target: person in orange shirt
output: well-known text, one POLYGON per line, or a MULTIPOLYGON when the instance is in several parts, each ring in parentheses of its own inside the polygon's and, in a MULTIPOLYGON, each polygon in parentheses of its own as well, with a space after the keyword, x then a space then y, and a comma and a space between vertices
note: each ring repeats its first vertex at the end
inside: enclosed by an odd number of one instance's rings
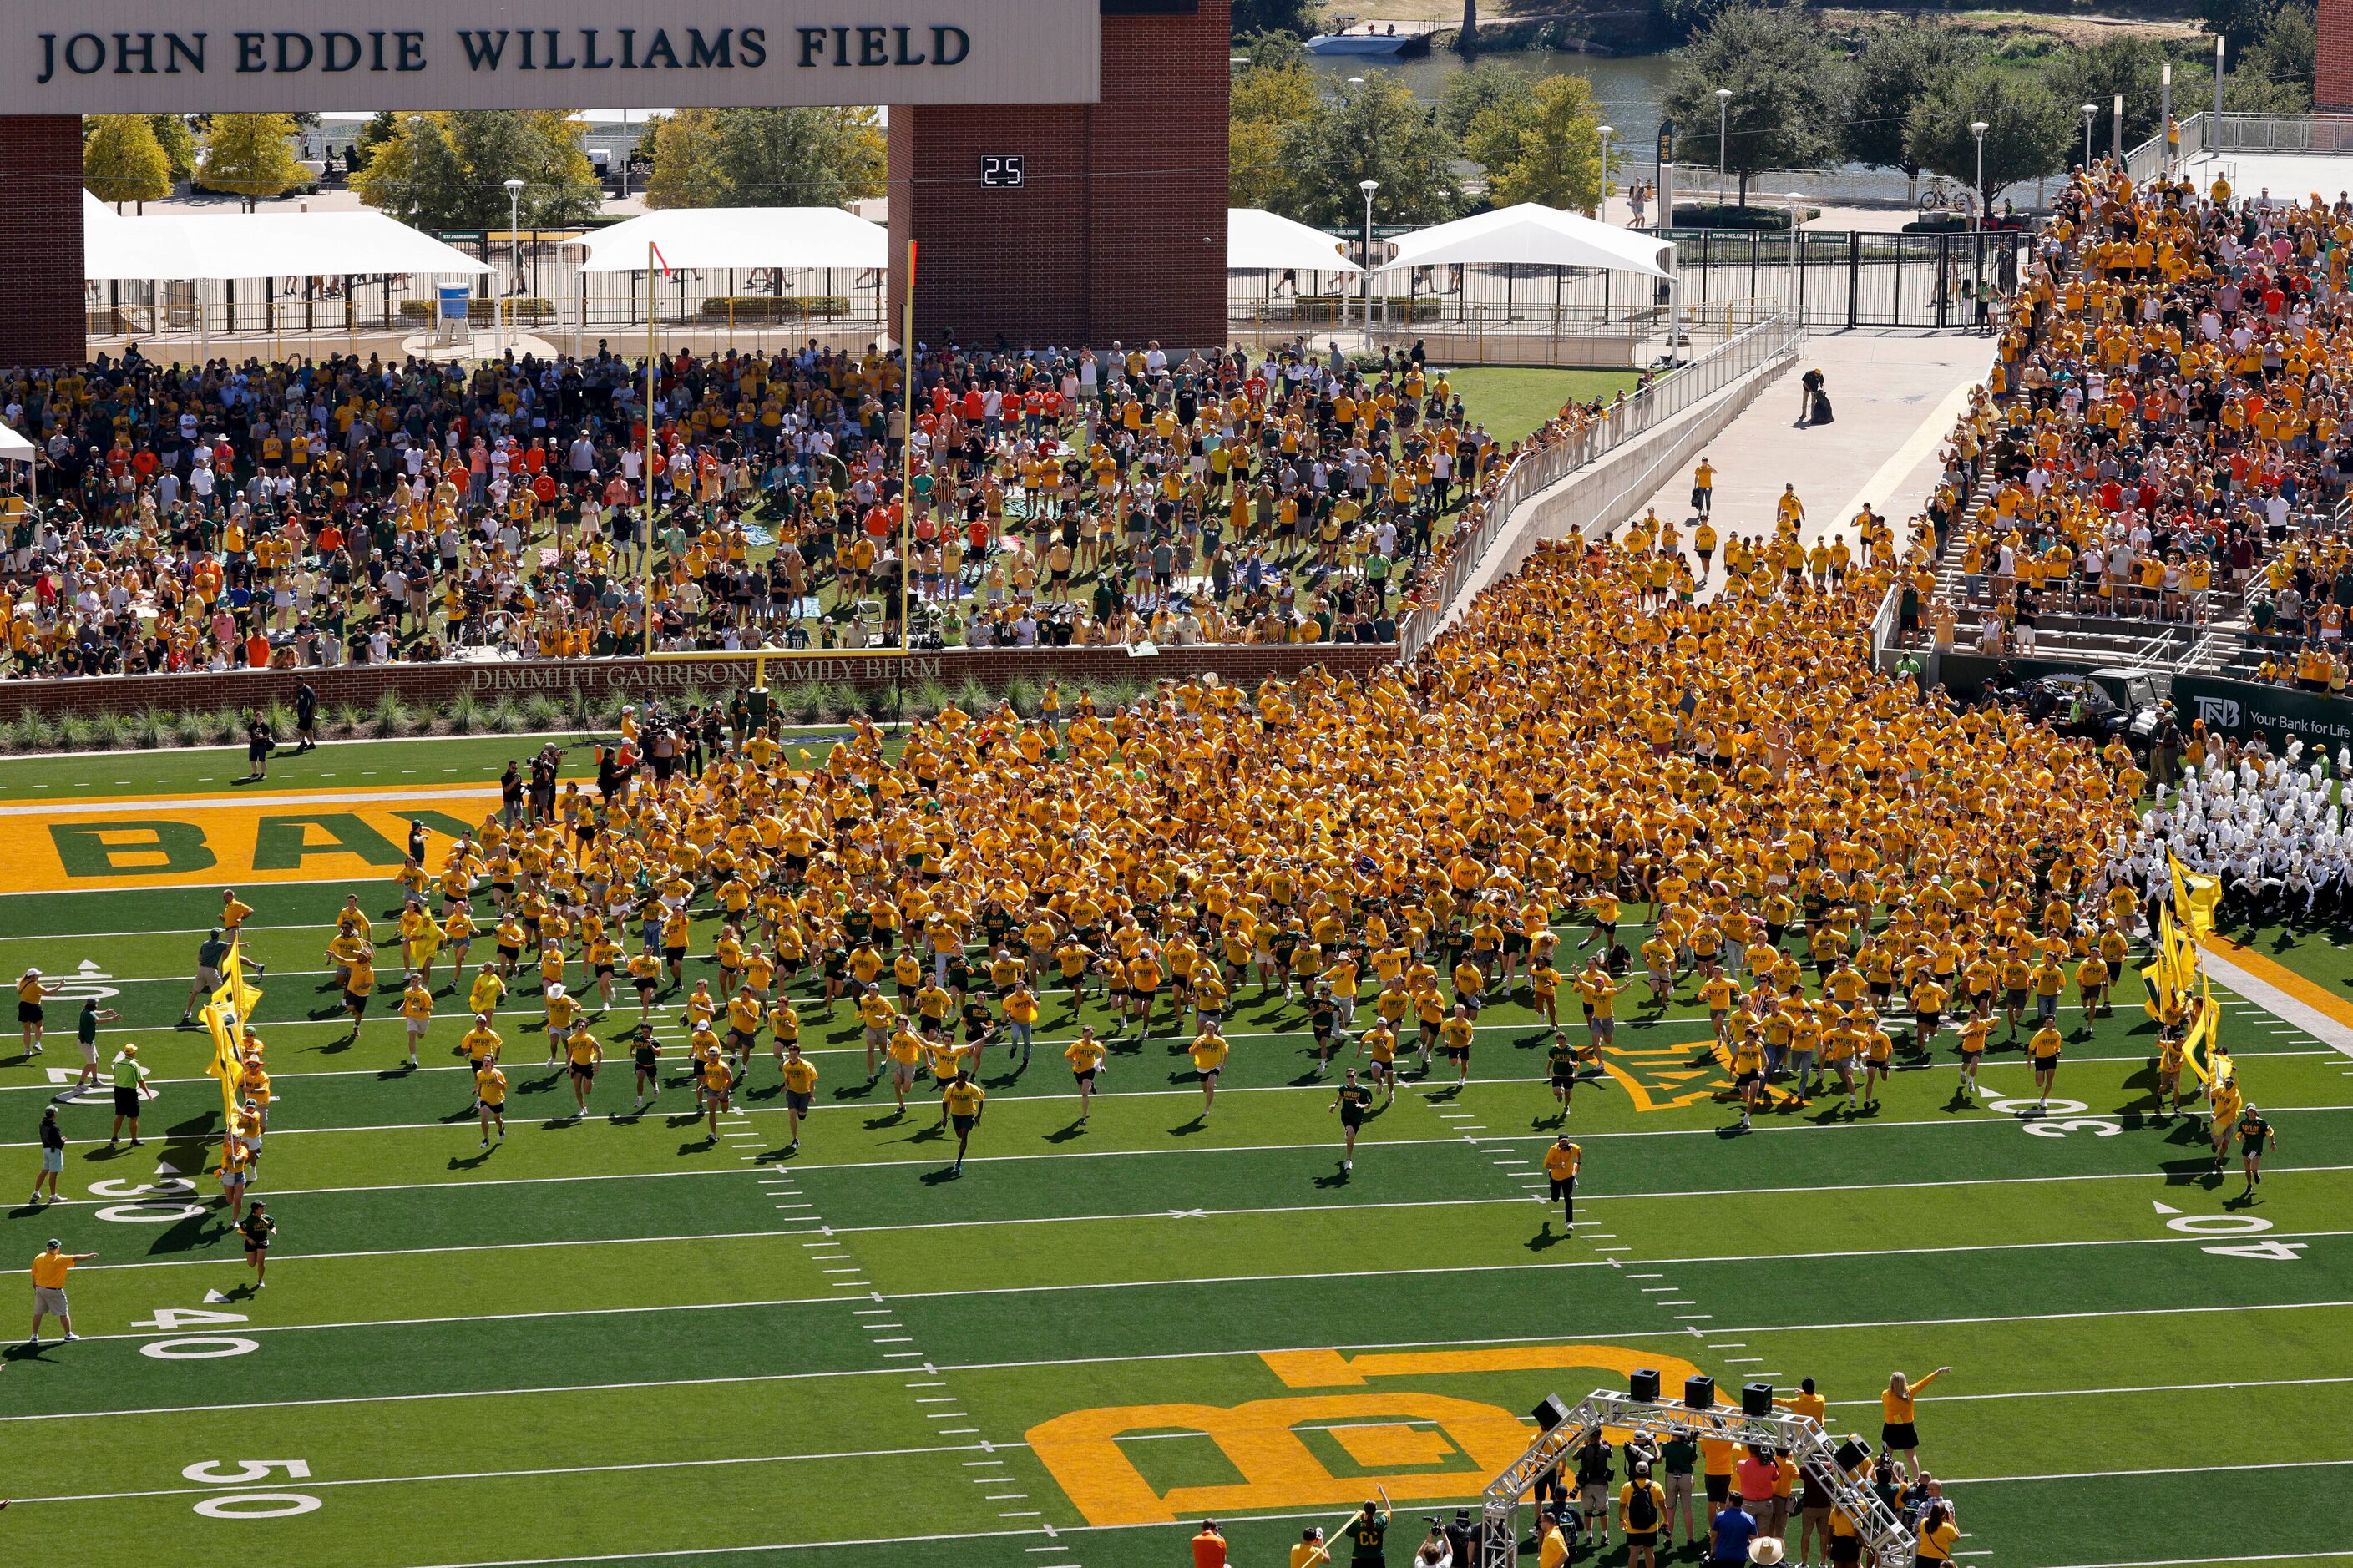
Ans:
POLYGON ((1225 1568, 1228 1562, 1227 1543, 1215 1520, 1208 1519, 1203 1521, 1200 1531, 1190 1541, 1194 1568, 1225 1568))

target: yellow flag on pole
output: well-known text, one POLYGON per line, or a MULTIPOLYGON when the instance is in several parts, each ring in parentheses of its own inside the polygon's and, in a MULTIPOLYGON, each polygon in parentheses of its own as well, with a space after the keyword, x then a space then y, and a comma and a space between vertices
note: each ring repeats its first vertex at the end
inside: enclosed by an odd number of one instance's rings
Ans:
POLYGON ((213 1059, 206 1070, 220 1081, 225 1118, 235 1115, 242 1073, 238 1044, 263 994, 248 983, 243 974, 240 948, 233 942, 225 963, 226 974, 199 1012, 215 1046, 213 1059))
POLYGON ((2220 879, 2189 870, 2168 850, 2168 864, 2172 883, 2174 905, 2193 938, 2213 932, 2215 910, 2220 898, 2220 879))
POLYGON ((2228 1076, 2228 1057, 2219 1040, 2219 1009, 2211 994, 2211 986, 2201 975, 2198 1012, 2185 1040, 2184 1050, 2186 1063, 2200 1084, 2210 1083, 2219 1070, 2228 1076))

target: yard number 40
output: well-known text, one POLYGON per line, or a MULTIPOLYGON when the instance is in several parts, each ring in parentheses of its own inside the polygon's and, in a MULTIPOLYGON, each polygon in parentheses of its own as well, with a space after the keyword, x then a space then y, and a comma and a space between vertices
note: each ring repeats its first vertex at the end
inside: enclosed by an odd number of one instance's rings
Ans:
MULTIPOLYGON (((2179 1215, 2161 1204, 2157 1205, 2158 1212, 2174 1215, 2165 1221, 2168 1229, 2195 1237, 2250 1237, 2272 1228, 2272 1221, 2257 1215, 2242 1214, 2179 1215)), ((2301 1241, 2284 1242, 2275 1239, 2242 1240, 2233 1244, 2206 1246, 2200 1250, 2216 1255, 2271 1261, 2298 1261, 2308 1243, 2301 1241)))

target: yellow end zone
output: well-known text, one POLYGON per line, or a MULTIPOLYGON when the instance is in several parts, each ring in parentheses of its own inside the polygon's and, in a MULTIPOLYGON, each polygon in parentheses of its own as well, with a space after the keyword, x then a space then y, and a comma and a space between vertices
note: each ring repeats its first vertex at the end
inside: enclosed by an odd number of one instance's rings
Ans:
POLYGON ((403 864, 412 821, 427 827, 428 868, 456 832, 473 829, 500 802, 496 784, 309 791, 272 791, 142 799, 84 799, 0 805, 0 894, 248 883, 389 880, 403 864))

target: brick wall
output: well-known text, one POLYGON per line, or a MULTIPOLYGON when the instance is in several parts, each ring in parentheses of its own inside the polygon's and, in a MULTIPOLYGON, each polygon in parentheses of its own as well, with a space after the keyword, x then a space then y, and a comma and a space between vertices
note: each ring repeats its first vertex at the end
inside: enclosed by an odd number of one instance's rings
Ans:
POLYGON ((1101 101, 1096 104, 893 108, 890 128, 888 183, 892 230, 893 336, 904 295, 903 259, 910 237, 920 242, 915 331, 934 342, 951 327, 965 343, 1104 343, 1157 339, 1173 348, 1219 345, 1225 338, 1224 216, 1228 201, 1229 0, 1202 0, 1193 15, 1103 17, 1101 101), (1018 189, 982 189, 979 159, 988 153, 1022 155, 1027 183, 1018 189))
POLYGON ((2315 96, 2316 108, 2353 112, 2353 0, 2319 0, 2315 96))
MULTIPOLYGON (((1183 679, 1212 671, 1247 690, 1266 678, 1290 679, 1312 664, 1362 676, 1397 658, 1395 646, 1289 645, 1270 647, 1205 646, 1136 658, 1119 647, 971 651, 953 649, 901 659, 838 655, 772 660, 766 671, 771 690, 814 681, 852 685, 868 691, 889 691, 897 681, 937 680, 954 689, 971 678, 996 690, 1010 679, 1057 679, 1069 697, 1087 684, 1120 679, 1183 679)), ((485 702, 547 695, 569 702, 574 692, 586 693, 597 711, 614 692, 660 696, 718 691, 753 681, 754 665, 743 659, 691 660, 594 659, 483 664, 389 665, 308 671, 324 707, 370 707, 388 689, 415 708, 437 708, 470 689, 485 702)), ((0 720, 41 715, 206 711, 293 700, 301 671, 247 672, 0 682, 0 720)))
POLYGON ((85 357, 80 119, 70 115, 0 115, 0 366, 56 366, 81 363, 85 357))

